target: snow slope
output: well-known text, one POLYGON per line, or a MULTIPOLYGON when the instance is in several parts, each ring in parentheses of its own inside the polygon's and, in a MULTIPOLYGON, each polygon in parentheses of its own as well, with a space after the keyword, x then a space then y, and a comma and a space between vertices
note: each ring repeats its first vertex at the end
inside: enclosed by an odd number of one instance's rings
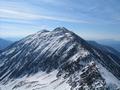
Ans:
POLYGON ((32 76, 27 77, 25 76, 22 78, 15 79, 15 80, 11 82, 12 81, 8 82, 8 84, 6 85, 1 85, 0 88, 1 86, 1 90, 69 90, 70 88, 69 84, 67 84, 65 79, 61 78, 57 79, 56 76, 56 75, 58 71, 54 71, 48 74, 44 72, 40 72, 32 76))

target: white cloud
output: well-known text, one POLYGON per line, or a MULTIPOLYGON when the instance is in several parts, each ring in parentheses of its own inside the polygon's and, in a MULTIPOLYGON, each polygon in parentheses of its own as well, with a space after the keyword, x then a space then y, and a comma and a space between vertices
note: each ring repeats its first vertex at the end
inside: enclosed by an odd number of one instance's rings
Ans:
POLYGON ((89 23, 89 22, 85 20, 71 19, 73 18, 59 17, 53 16, 41 15, 29 13, 17 11, 8 9, 0 9, 0 18, 8 18, 12 19, 10 18, 15 19, 29 20, 37 20, 44 19, 48 20, 61 21, 66 22, 79 23, 89 23))

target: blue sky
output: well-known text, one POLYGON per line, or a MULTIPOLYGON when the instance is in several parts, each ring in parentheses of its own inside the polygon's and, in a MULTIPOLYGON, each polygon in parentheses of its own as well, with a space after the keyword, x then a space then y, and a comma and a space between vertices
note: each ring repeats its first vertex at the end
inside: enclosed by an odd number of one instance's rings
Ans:
POLYGON ((57 27, 65 27, 76 33, 82 37, 86 39, 92 40, 107 39, 119 40, 120 42, 120 0, 0 0, 0 37, 3 38, 7 38, 11 39, 20 38, 24 37, 28 35, 44 29, 52 30, 57 27))

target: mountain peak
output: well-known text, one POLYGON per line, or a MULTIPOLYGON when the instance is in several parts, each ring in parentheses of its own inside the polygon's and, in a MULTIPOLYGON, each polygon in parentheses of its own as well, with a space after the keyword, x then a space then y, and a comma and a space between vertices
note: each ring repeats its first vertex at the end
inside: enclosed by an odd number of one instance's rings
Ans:
POLYGON ((70 32, 67 28, 63 27, 58 27, 53 30, 54 31, 59 31, 66 32, 70 32))
POLYGON ((46 29, 42 29, 44 30, 41 30, 41 32, 48 32, 50 31, 46 29))

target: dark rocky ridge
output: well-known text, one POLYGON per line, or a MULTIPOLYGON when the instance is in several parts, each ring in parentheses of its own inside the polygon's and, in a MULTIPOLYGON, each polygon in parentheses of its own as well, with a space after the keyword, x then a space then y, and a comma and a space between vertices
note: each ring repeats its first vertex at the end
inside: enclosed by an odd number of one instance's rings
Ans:
POLYGON ((77 89, 81 90, 86 90, 86 86, 88 86, 87 89, 89 87, 90 90, 106 90, 106 83, 104 79, 101 75, 96 65, 96 63, 92 62, 89 63, 89 64, 84 67, 81 71, 79 75, 72 75, 69 80, 68 82, 69 82, 72 87, 72 90, 79 90, 77 89), (74 89, 75 87, 76 89, 74 89))

